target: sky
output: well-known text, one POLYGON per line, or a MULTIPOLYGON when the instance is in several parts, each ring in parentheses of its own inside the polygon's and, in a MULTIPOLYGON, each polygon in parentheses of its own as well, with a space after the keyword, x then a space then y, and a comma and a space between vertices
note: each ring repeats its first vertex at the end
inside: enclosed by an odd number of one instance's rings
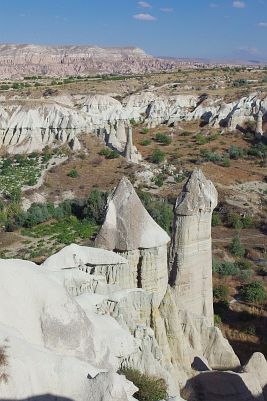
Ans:
POLYGON ((103 46, 135 46, 143 48, 147 53, 157 56, 224 59, 267 60, 267 0, 150 0, 146 1, 126 0, 0 0, 0 43, 64 44, 91 44, 103 46))

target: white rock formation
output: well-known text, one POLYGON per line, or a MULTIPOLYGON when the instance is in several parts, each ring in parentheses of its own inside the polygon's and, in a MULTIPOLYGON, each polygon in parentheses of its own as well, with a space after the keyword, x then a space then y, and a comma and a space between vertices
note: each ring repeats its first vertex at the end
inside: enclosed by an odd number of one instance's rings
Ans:
POLYGON ((127 140, 125 148, 124 156, 125 156, 127 161, 135 164, 139 164, 140 161, 141 163, 142 157, 140 153, 139 153, 137 149, 133 144, 132 132, 132 128, 130 127, 128 127, 127 132, 127 140))
MULTIPOLYGON (((131 120, 138 122, 143 122, 149 127, 155 127, 160 124, 175 125, 182 121, 200 120, 203 124, 209 124, 215 128, 234 130, 248 121, 260 121, 260 116, 267 114, 267 98, 263 99, 256 93, 229 103, 225 103, 224 99, 192 95, 158 96, 150 92, 143 92, 126 97, 122 102, 107 95, 94 95, 82 98, 59 95, 49 97, 45 99, 19 99, 15 97, 11 100, 1 99, 0 110, 0 146, 4 146, 9 153, 28 153, 32 151, 41 150, 47 145, 53 145, 67 142, 74 151, 79 150, 80 146, 76 135, 93 133, 102 139, 107 145, 125 155, 133 162, 139 163, 140 156, 132 145, 129 130, 131 120)), ((262 132, 262 127, 258 126, 258 131, 262 132)))
POLYGON ((135 287, 142 288, 149 292, 153 293, 155 297, 155 302, 159 305, 166 291, 168 279, 167 268, 167 245, 170 240, 169 236, 163 231, 151 217, 145 209, 130 182, 126 177, 122 179, 109 200, 105 221, 96 239, 96 245, 105 249, 114 250, 121 253, 129 262, 131 270, 136 280, 135 287))
POLYGON ((212 260, 211 237, 211 223, 212 213, 217 204, 217 192, 213 184, 205 178, 201 170, 194 170, 177 199, 174 211, 174 219, 172 239, 170 254, 170 283, 175 293, 176 300, 187 311, 197 316, 206 317, 208 325, 213 325, 213 304, 212 281, 212 260))
POLYGON ((32 263, 18 260, 0 260, 1 291, 0 296, 0 344, 8 344, 8 364, 6 368, 8 380, 0 382, 0 390, 1 398, 16 400, 49 394, 56 400, 56 396, 65 397, 76 401, 119 401, 130 401, 135 390, 132 385, 112 371, 103 349, 101 353, 96 343, 101 340, 95 330, 94 325, 83 310, 74 299, 69 296, 63 288, 32 263), (106 364, 107 369, 98 367, 102 364, 106 364))
MULTIPOLYGON (((0 346, 8 341, 8 361, 7 372, 10 380, 0 383, 0 397, 15 400, 50 393, 54 396, 69 398, 74 401, 132 401, 135 387, 114 372, 120 367, 131 367, 166 380, 169 396, 178 398, 179 390, 196 375, 196 361, 203 360, 208 369, 233 369, 239 366, 238 359, 218 328, 207 326, 207 316, 191 310, 189 303, 195 301, 189 297, 186 306, 177 295, 175 287, 168 286, 167 253, 168 236, 153 220, 145 210, 129 181, 123 178, 109 200, 105 222, 97 238, 97 244, 108 250, 71 245, 46 260, 41 267, 29 262, 14 260, 0 260, 0 346)), ((181 193, 178 212, 191 210, 190 218, 197 213, 210 214, 215 202, 216 193, 212 185, 208 186, 200 172, 194 172, 186 192, 181 193), (197 187, 191 186, 194 180, 197 187)), ((265 384, 266 361, 256 354, 236 378, 246 383, 251 383, 252 371, 257 364, 261 370, 251 388, 258 395, 265 384)), ((210 229, 208 218, 202 228, 208 233, 210 229)), ((187 249, 182 241, 183 254, 187 259, 187 249)), ((186 226, 188 216, 181 222, 186 226)), ((198 238, 201 250, 202 236, 198 238)), ((221 394, 221 385, 215 393, 221 394)), ((201 375, 214 373, 209 370, 201 375)))

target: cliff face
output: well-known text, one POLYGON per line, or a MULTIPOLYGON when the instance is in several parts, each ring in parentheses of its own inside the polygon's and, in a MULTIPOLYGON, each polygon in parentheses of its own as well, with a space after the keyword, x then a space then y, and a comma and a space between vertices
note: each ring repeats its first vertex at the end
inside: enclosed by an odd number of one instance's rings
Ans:
POLYGON ((0 78, 3 79, 12 77, 17 78, 30 75, 57 76, 82 75, 93 74, 108 74, 115 73, 131 74, 164 70, 172 70, 175 66, 175 62, 158 59, 149 56, 141 49, 132 47, 120 48, 103 48, 95 46, 49 46, 4 44, 0 46, 0 78))
POLYGON ((257 136, 266 135, 264 124, 267 114, 267 98, 261 99, 255 94, 231 103, 224 103, 223 99, 217 99, 209 98, 203 101, 196 96, 182 95, 167 97, 161 97, 149 92, 129 96, 120 102, 110 96, 102 95, 89 96, 81 100, 73 96, 59 96, 46 99, 13 99, 0 101, 0 147, 5 147, 9 153, 28 153, 41 150, 47 145, 53 146, 68 143, 74 150, 79 148, 77 134, 95 134, 105 143, 112 148, 116 149, 131 162, 140 163, 141 156, 133 145, 131 135, 131 120, 138 122, 143 122, 149 127, 154 127, 162 123, 175 126, 180 121, 200 120, 204 123, 217 128, 235 129, 249 120, 257 122, 257 136))

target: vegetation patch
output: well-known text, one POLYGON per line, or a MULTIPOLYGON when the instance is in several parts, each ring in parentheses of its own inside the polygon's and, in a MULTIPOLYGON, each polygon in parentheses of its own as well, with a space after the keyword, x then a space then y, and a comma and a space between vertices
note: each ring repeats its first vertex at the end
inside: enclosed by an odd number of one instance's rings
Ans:
POLYGON ((139 390, 135 393, 135 397, 140 401, 157 401, 167 399, 168 396, 167 391, 167 387, 166 383, 164 379, 151 376, 147 374, 144 374, 137 370, 129 368, 125 368, 120 371, 120 375, 121 374, 125 375, 127 379, 133 383, 139 390))

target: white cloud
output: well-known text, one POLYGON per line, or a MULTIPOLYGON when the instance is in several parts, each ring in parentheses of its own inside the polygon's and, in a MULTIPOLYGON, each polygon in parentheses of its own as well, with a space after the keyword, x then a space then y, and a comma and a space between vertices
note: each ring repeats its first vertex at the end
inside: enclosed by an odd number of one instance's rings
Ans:
POLYGON ((266 27, 267 29, 267 22, 259 22, 258 25, 260 27, 266 27))
POLYGON ((137 20, 148 21, 155 21, 156 19, 156 17, 155 17, 150 14, 145 13, 141 13, 139 14, 133 15, 133 18, 137 20))
POLYGON ((167 8, 160 8, 160 10, 161 12, 170 13, 174 11, 174 9, 172 8, 165 7, 167 8))
POLYGON ((219 4, 215 3, 211 3, 210 2, 209 7, 214 8, 218 8, 219 6, 219 4))
POLYGON ((151 4, 147 2, 143 1, 139 1, 138 4, 139 7, 144 8, 152 8, 151 4))
POLYGON ((236 0, 238 1, 233 1, 233 7, 235 8, 242 9, 246 7, 246 4, 242 1, 236 0))

